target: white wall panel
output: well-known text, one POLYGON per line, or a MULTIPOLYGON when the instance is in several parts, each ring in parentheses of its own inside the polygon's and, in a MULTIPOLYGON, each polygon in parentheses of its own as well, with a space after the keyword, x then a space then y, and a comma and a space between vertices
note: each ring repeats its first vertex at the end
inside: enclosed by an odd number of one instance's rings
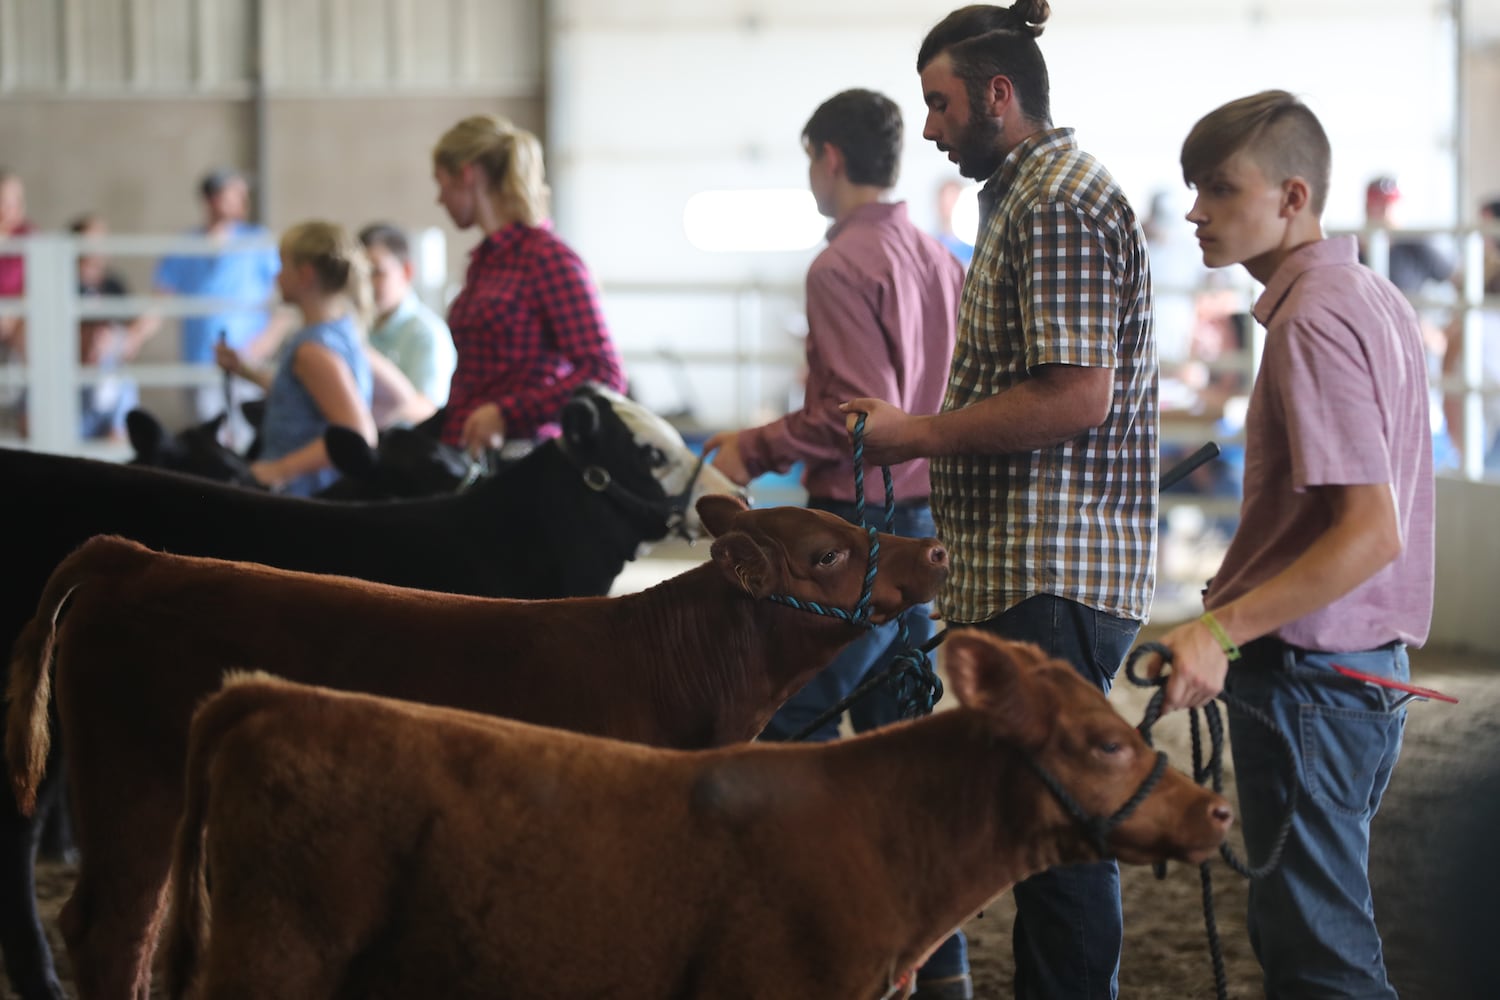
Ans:
MULTIPOLYGON (((1452 107, 1452 46, 1447 26, 1426 10, 1352 24, 1340 21, 1228 22, 1218 29, 1233 45, 1208 45, 1198 25, 1142 24, 1137 38, 1077 17, 1071 8, 1057 15, 1042 42, 1052 70, 1054 121, 1078 128, 1081 143, 1101 157, 1138 202, 1160 185, 1182 186, 1175 167, 1179 143, 1195 119, 1222 101, 1274 85, 1300 92, 1325 120, 1335 146, 1335 187, 1328 211, 1331 225, 1360 222, 1363 180, 1377 170, 1426 179, 1410 191, 1403 207, 1409 223, 1446 222, 1452 217, 1451 122, 1432 110, 1452 107), (1401 87, 1381 87, 1376 77, 1329 63, 1329 38, 1378 67, 1401 66, 1401 87), (1139 57, 1148 40, 1153 57, 1139 57)), ((716 34, 697 12, 680 28, 634 21, 621 12, 596 25, 586 4, 565 4, 555 37, 550 137, 561 224, 587 245, 596 241, 597 219, 571 215, 566 195, 591 162, 606 171, 642 166, 665 175, 644 193, 664 219, 678 210, 694 178, 703 187, 724 186, 724 161, 743 168, 731 171, 740 181, 800 184, 799 128, 819 101, 842 88, 859 85, 880 88, 902 104, 910 125, 902 193, 912 200, 915 217, 931 220, 931 191, 952 170, 919 136, 923 110, 912 59, 929 16, 913 15, 911 29, 863 28, 858 46, 831 46, 829 29, 752 27, 727 19, 716 34), (668 193, 667 173, 682 186, 668 193)))
POLYGON ((1041 39, 1051 72, 1054 120, 1077 126, 1081 143, 1101 158, 1140 206, 1156 186, 1182 187, 1177 163, 1182 139, 1199 117, 1226 101, 1270 87, 1298 93, 1322 119, 1333 148, 1333 178, 1325 222, 1336 228, 1363 224, 1363 189, 1371 175, 1388 171, 1404 179, 1401 221, 1412 226, 1454 222, 1452 124, 1454 80, 1451 28, 1427 9, 1352 22, 1308 17, 1227 23, 1207 35, 1198 26, 1150 25, 1141 30, 1151 39, 1152 59, 1138 58, 1143 42, 1091 25, 1060 25, 1041 39), (1335 38, 1338 50, 1358 57, 1332 60, 1328 51, 1335 38))
MULTIPOLYGON (((751 22, 775 28, 797 25, 819 25, 828 32, 831 42, 849 39, 867 30, 918 23, 920 32, 962 3, 927 0, 781 0, 718 0, 712 4, 694 0, 640 0, 626 5, 615 0, 555 0, 551 5, 554 23, 569 28, 584 24, 593 30, 612 30, 623 26, 718 27, 751 22)), ((1145 22, 1154 24, 1269 20, 1296 17, 1333 18, 1345 24, 1372 15, 1411 14, 1419 5, 1407 0, 1132 0, 1055 0, 1048 27, 1070 20, 1126 31, 1145 22)), ((1494 4, 1494 0, 1466 0, 1477 9, 1494 4)))
POLYGON ((735 161, 710 162, 699 159, 689 163, 593 162, 579 165, 559 176, 567 179, 554 200, 559 227, 579 248, 592 268, 609 279, 636 282, 682 281, 723 283, 741 280, 799 283, 813 251, 774 253, 715 253, 698 250, 688 242, 681 220, 687 196, 702 189, 759 186, 795 187, 804 182, 801 164, 782 156, 782 167, 774 169, 762 162, 753 169, 735 161))
MULTIPOLYGON (((920 134, 925 113, 914 63, 922 36, 953 5, 895 0, 738 0, 709 4, 670 0, 617 4, 609 0, 559 0, 550 5, 549 162, 558 225, 603 281, 617 335, 627 351, 647 354, 682 335, 677 323, 642 319, 637 308, 614 317, 611 286, 638 283, 799 284, 812 253, 714 254, 691 247, 682 230, 682 211, 691 195, 708 189, 806 186, 800 130, 816 104, 842 89, 860 85, 885 92, 901 105, 909 126, 898 194, 920 226, 936 227, 936 189, 957 172, 920 134)), ((1157 189, 1185 193, 1176 162, 1181 142, 1194 121, 1221 102, 1272 86, 1300 92, 1325 122, 1334 146, 1334 185, 1326 216, 1331 227, 1360 224, 1364 183, 1375 172, 1395 172, 1404 182, 1403 221, 1412 225, 1454 221, 1452 105, 1454 86, 1452 27, 1441 5, 1333 0, 1268 0, 1208 3, 1071 0, 1058 4, 1040 41, 1051 71, 1054 122, 1077 129, 1080 145, 1101 157, 1142 212, 1157 189)), ((789 318, 772 305, 763 312, 761 333, 773 345, 789 318)), ((701 348, 733 348, 725 332, 708 325, 692 331, 701 348)))
POLYGON ((735 25, 720 35, 696 26, 683 31, 562 32, 554 37, 548 131, 559 224, 605 275, 725 281, 738 276, 798 281, 811 255, 799 252, 749 255, 711 254, 691 248, 680 228, 686 199, 701 190, 748 187, 805 187, 807 162, 800 143, 801 130, 817 104, 841 90, 860 85, 882 91, 901 104, 907 125, 906 147, 897 194, 909 201, 913 216, 922 226, 935 224, 935 192, 941 180, 957 174, 920 136, 923 108, 914 65, 916 42, 905 32, 872 29, 861 34, 856 60, 850 52, 831 53, 827 33, 799 28, 775 32, 735 25), (610 238, 616 220, 627 223, 651 253, 631 254, 610 238))

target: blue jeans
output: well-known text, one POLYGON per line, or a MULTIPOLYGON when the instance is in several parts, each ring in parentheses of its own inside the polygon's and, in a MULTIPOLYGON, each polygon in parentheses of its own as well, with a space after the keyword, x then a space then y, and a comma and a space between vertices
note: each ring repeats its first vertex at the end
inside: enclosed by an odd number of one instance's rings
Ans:
MULTIPOLYGON (((1112 1000, 1116 997, 1123 932, 1118 865, 1113 860, 1053 868, 1024 880, 1014 888, 1017 913, 1012 936, 1016 967, 1015 996, 1020 1000, 1112 1000)), ((1067 599, 1049 595, 1036 595, 977 625, 1007 639, 1034 642, 1050 655, 1072 664, 1086 681, 1107 693, 1139 630, 1140 623, 1107 614, 1067 599)))
MULTIPOLYGON (((760 735, 762 740, 788 741, 819 716, 854 690, 865 678, 887 669, 900 647, 896 645, 899 624, 893 621, 865 632, 784 704, 760 735)), ((890 685, 882 685, 864 695, 847 710, 852 728, 858 733, 877 728, 901 719, 901 706, 890 685)), ((960 930, 948 938, 922 967, 920 979, 939 979, 968 973, 966 938, 960 930)), ((922 538, 936 535, 929 505, 919 504, 896 508, 892 533, 905 537, 922 538)), ((930 603, 911 607, 900 619, 906 624, 908 644, 922 646, 935 632, 930 603)), ((857 524, 855 504, 813 497, 807 506, 832 513, 857 524)), ((836 716, 803 738, 811 742, 826 742, 838 738, 839 720, 836 716)), ((866 519, 884 531, 885 517, 883 501, 866 504, 866 519)))
MULTIPOLYGON (((1333 998, 1394 1000, 1397 995, 1387 979, 1368 878, 1369 829, 1400 753, 1406 714, 1404 707, 1394 707, 1400 692, 1341 678, 1330 669, 1332 664, 1399 681, 1410 680, 1406 647, 1397 643, 1371 651, 1335 654, 1297 649, 1274 639, 1261 639, 1243 646, 1244 658, 1229 672, 1228 691, 1264 712, 1286 733, 1294 750, 1301 794, 1280 865, 1268 878, 1250 883, 1247 921, 1252 945, 1263 970, 1265 994, 1271 1000, 1333 998)), ((1251 864, 1264 863, 1285 810, 1288 766, 1276 740, 1261 724, 1231 709, 1229 719, 1242 829, 1251 864)))
MULTIPOLYGON (((889 666, 899 648, 895 646, 899 623, 893 621, 867 631, 839 653, 833 661, 784 703, 768 724, 761 739, 787 741, 848 694, 868 676, 889 666)), ((848 712, 853 729, 860 733, 899 720, 900 706, 885 684, 850 705, 848 712)), ((893 534, 920 539, 936 535, 929 505, 923 504, 896 508, 893 534)), ((929 603, 911 607, 901 618, 906 625, 909 644, 920 647, 936 632, 929 603)), ((809 508, 827 511, 856 524, 855 504, 813 497, 808 503, 809 508)), ((804 738, 811 742, 823 742, 838 738, 839 719, 835 717, 804 738)), ((866 504, 866 518, 883 530, 885 513, 882 502, 866 504)))

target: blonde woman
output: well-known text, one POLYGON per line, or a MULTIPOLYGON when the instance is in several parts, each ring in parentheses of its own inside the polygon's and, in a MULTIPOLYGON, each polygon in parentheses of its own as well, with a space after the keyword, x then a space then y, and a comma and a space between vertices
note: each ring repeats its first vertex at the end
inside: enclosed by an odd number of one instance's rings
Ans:
POLYGON ((377 431, 370 409, 372 376, 362 331, 371 309, 368 260, 360 243, 339 225, 313 220, 288 229, 280 243, 281 269, 276 280, 282 297, 301 314, 301 327, 287 338, 274 370, 250 366, 231 346, 216 347, 217 362, 225 370, 259 384, 267 393, 260 458, 251 465, 252 474, 267 487, 295 495, 310 495, 338 478, 323 443, 323 431, 332 424, 353 428, 374 445, 377 431))
POLYGON ((555 417, 575 387, 588 380, 624 392, 625 380, 618 354, 610 338, 593 280, 579 256, 552 232, 546 220, 548 192, 540 143, 533 134, 493 115, 475 115, 460 121, 442 136, 431 154, 439 201, 458 228, 480 227, 485 238, 473 251, 463 288, 450 307, 447 321, 459 356, 441 426, 441 439, 476 453, 511 439, 536 439, 556 435, 555 417))

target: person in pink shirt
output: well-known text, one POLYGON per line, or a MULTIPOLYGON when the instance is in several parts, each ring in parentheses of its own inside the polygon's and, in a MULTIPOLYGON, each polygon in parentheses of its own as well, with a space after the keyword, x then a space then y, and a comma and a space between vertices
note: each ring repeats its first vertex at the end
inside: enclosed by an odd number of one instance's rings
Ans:
MULTIPOLYGON (((1302 786, 1279 868, 1249 886, 1249 930, 1268 998, 1396 998, 1385 971, 1367 871, 1370 827, 1400 752, 1405 716, 1401 693, 1377 681, 1409 681, 1408 646, 1425 642, 1431 621, 1434 575, 1434 493, 1426 363, 1418 317, 1395 285, 1358 263, 1355 237, 1324 238, 1320 218, 1329 187, 1330 146, 1319 121, 1296 97, 1275 89, 1230 102, 1207 115, 1192 128, 1180 153, 1184 179, 1198 192, 1190 214, 1206 266, 1242 265, 1265 287, 1253 312, 1268 334, 1246 419, 1246 467, 1240 524, 1205 596, 1206 614, 1167 633, 1170 667, 1153 661, 1147 672, 1168 671, 1163 711, 1204 705, 1224 690, 1269 715, 1291 740, 1302 786), (1377 678, 1374 684, 1345 677, 1338 666, 1377 678)), ((1230 725, 1243 831, 1252 864, 1269 856, 1293 781, 1273 733, 1232 708, 1230 725)))
MULTIPOLYGON (((825 247, 811 264, 806 280, 807 372, 804 407, 764 426, 715 434, 704 443, 716 467, 741 486, 767 471, 784 472, 800 460, 810 505, 858 524, 852 451, 840 402, 859 395, 894 400, 913 412, 935 413, 942 403, 953 348, 964 269, 948 250, 910 221, 905 203, 891 201, 902 148, 903 122, 899 107, 886 96, 867 90, 848 90, 828 99, 813 113, 802 133, 809 160, 809 183, 820 213, 833 220, 825 247)), ((885 670, 899 650, 897 622, 869 631, 786 703, 768 725, 761 739, 793 739, 870 675, 885 670)), ((921 458, 892 468, 896 533, 912 537, 933 536, 928 462, 921 458)), ((959 931, 945 942, 920 971, 918 996, 927 1000, 962 1000, 972 996, 964 937, 959 931)), ((856 701, 848 710, 852 725, 859 732, 895 721, 902 715, 897 699, 884 686, 856 701)), ((884 529, 883 479, 874 464, 866 464, 866 520, 884 529)), ((928 605, 922 605, 903 615, 910 644, 919 645, 934 633, 928 605)), ((837 716, 804 737, 818 742, 838 738, 837 716)))
MULTIPOLYGON (((0 239, 26 236, 33 228, 27 219, 24 185, 19 175, 0 167, 0 239)), ((24 292, 24 257, 18 254, 2 254, 0 258, 0 296, 8 297, 21 296, 24 292)), ((0 317, 0 360, 4 360, 7 352, 19 359, 24 358, 24 320, 19 317, 0 317)))

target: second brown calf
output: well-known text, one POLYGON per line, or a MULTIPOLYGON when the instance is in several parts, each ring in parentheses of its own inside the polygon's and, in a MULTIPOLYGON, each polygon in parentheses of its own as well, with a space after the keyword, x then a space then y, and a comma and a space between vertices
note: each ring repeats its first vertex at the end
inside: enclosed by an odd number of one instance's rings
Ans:
MULTIPOLYGON (((1014 882, 1049 866, 1098 858, 1090 837, 1037 775, 1044 768, 1090 815, 1111 816, 1148 780, 1157 761, 1138 733, 1066 664, 1045 658, 1039 649, 968 629, 951 634, 944 654, 959 709, 843 742, 817 746, 753 746, 692 753, 656 750, 468 714, 248 677, 233 684, 198 711, 192 730, 186 809, 178 840, 168 971, 174 997, 200 980, 205 1000, 434 997, 450 1000, 871 1000, 892 995, 900 978, 957 926, 1014 882)), ((1124 861, 1203 860, 1221 844, 1232 819, 1226 801, 1169 767, 1138 808, 1109 834, 1108 850, 1124 861)))

